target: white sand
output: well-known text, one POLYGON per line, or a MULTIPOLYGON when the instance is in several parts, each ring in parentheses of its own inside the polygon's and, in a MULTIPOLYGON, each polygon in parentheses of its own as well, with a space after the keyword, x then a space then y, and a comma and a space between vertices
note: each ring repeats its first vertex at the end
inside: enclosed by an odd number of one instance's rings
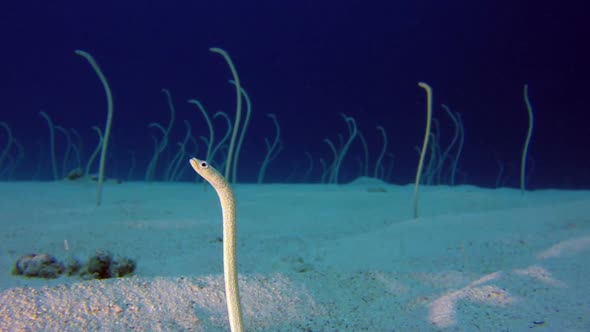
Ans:
MULTIPOLYGON (((235 187, 238 204, 238 262, 246 331, 527 331, 538 328, 547 331, 590 331, 590 196, 588 191, 535 191, 521 196, 519 190, 486 190, 468 186, 421 188, 421 218, 412 220, 412 186, 389 186, 366 178, 349 185, 239 185, 235 187), (385 188, 387 192, 369 192, 368 188, 385 188)), ((222 279, 221 212, 215 192, 205 184, 132 183, 106 184, 102 207, 95 207, 95 185, 88 183, 2 183, 0 190, 0 331, 226 331, 228 326, 222 279), (18 256, 43 251, 62 259, 69 255, 84 259, 99 249, 138 259, 138 267, 133 277, 86 282, 77 277, 62 277, 51 281, 13 276, 9 273, 18 256), (64 239, 70 244, 69 254, 64 248, 64 239)))

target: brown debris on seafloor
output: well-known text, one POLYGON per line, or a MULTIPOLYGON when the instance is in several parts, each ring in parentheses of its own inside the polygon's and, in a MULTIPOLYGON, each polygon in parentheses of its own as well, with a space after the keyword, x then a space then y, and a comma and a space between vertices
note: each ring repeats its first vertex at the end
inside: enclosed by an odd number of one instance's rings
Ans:
POLYGON ((133 273, 137 264, 135 260, 126 257, 114 256, 109 251, 103 250, 98 250, 95 255, 89 257, 87 263, 83 264, 76 258, 69 256, 62 262, 52 255, 45 253, 36 253, 24 255, 17 259, 12 270, 12 274, 19 276, 52 279, 57 278, 63 274, 70 276, 78 275, 84 279, 100 279, 115 278, 127 276, 133 273))
POLYGON ((21 275, 27 277, 35 277, 51 279, 57 278, 59 276, 64 272, 64 265, 58 261, 55 257, 45 253, 36 253, 22 256, 18 259, 13 267, 12 274, 15 275, 21 275))

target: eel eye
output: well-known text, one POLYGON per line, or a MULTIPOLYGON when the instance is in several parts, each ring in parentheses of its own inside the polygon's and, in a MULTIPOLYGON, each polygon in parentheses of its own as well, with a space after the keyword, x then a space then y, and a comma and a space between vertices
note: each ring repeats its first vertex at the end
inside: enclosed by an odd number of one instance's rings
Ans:
POLYGON ((207 162, 202 162, 200 166, 204 169, 207 169, 208 167, 208 166, 207 162))

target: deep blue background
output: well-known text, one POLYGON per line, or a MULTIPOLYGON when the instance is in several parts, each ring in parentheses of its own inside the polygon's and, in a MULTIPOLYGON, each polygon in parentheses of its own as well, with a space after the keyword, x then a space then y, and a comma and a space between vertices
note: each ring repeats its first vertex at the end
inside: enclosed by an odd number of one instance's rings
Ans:
MULTIPOLYGON (((522 96, 522 85, 528 82, 536 119, 530 154, 534 162, 529 187, 587 188, 590 184, 588 112, 587 96, 589 71, 587 6, 584 1, 408 1, 276 1, 192 1, 23 1, 3 2, 0 11, 0 98, 0 121, 7 122, 25 149, 25 161, 12 176, 19 179, 32 178, 42 148, 43 179, 50 179, 47 124, 37 113, 44 109, 58 125, 77 129, 85 137, 85 157, 97 142, 91 125, 105 126, 106 110, 102 86, 86 61, 72 52, 76 49, 86 50, 96 58, 110 82, 115 101, 112 149, 106 173, 123 178, 127 173, 131 150, 139 157, 135 177, 141 180, 153 147, 148 122, 167 122, 169 114, 161 88, 170 88, 178 111, 172 145, 184 135, 183 119, 191 121, 194 135, 209 135, 201 115, 185 100, 197 97, 212 113, 222 109, 234 117, 235 93, 226 80, 232 77, 223 59, 207 50, 215 45, 229 51, 253 103, 253 116, 240 160, 239 180, 253 182, 264 155, 263 139, 275 131, 266 113, 276 113, 282 128, 284 150, 268 169, 269 181, 301 181, 307 162, 305 150, 317 158, 332 159, 324 139, 347 133, 340 112, 353 116, 369 142, 372 163, 382 144, 375 127, 381 124, 388 132, 391 152, 395 153, 394 183, 411 183, 418 160, 414 147, 422 144, 425 116, 425 95, 416 82, 427 81, 434 89, 435 106, 444 103, 462 114, 466 134, 464 151, 459 166, 470 184, 493 186, 498 171, 497 160, 503 160, 508 172, 507 185, 518 185, 518 168, 528 120, 522 96)), ((359 170, 354 157, 363 155, 357 141, 343 167, 343 180, 350 180, 359 170)), ((443 144, 453 135, 453 125, 438 106, 434 114, 441 121, 443 144)), ((5 145, 5 134, 0 132, 0 146, 5 145)), ((217 123, 218 137, 225 125, 217 123)))

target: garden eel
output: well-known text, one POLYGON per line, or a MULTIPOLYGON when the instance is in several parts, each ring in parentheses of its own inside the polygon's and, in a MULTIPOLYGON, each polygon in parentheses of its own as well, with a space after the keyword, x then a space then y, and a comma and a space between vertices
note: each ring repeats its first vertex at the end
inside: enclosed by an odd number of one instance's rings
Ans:
POLYGON ((225 289, 230 327, 232 332, 243 332, 243 324, 240 301, 238 286, 238 279, 236 263, 236 226, 235 201, 233 192, 229 184, 223 176, 214 168, 205 161, 195 158, 190 159, 191 168, 213 186, 218 195, 222 210, 223 228, 223 257, 225 289))

